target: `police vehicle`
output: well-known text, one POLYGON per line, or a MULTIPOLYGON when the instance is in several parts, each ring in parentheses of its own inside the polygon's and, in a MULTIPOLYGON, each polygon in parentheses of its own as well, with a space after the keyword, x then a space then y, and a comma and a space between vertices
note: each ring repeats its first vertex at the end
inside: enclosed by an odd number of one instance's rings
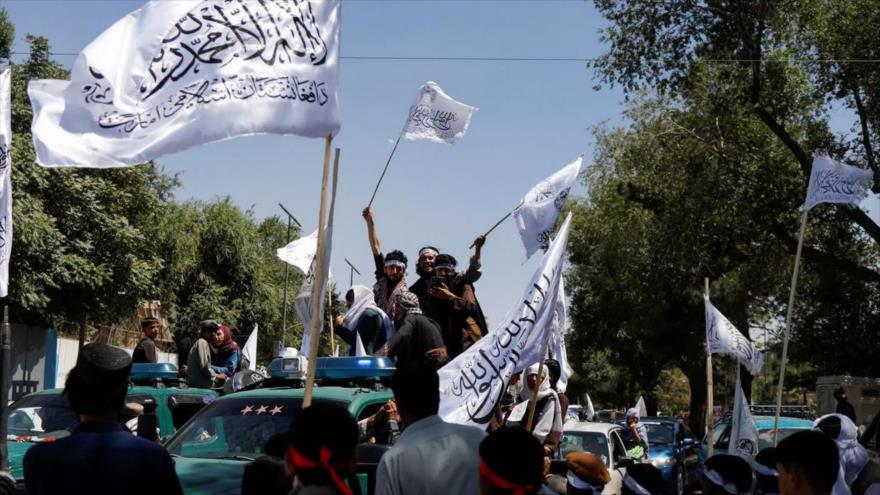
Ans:
MULTIPOLYGON (((127 394, 126 403, 139 403, 149 417, 155 416, 155 426, 158 430, 158 438, 169 437, 196 412, 219 396, 212 390, 180 387, 177 368, 174 364, 162 363, 153 364, 137 363, 132 366, 131 380, 133 385, 127 394)), ((26 451, 36 443, 53 441, 68 436, 75 428, 78 422, 75 413, 70 409, 68 399, 61 388, 40 391, 26 395, 9 406, 8 417, 7 445, 11 475, 18 479, 23 478, 22 463, 26 451)), ((137 432, 137 417, 124 418, 127 428, 137 432)))
MULTIPOLYGON (((239 493, 244 469, 246 464, 264 455, 265 445, 274 435, 286 435, 292 419, 302 407, 307 360, 298 356, 273 360, 267 370, 269 377, 239 391, 223 396, 199 412, 165 444, 169 452, 174 458, 176 470, 184 491, 188 495, 227 494, 239 493)), ((361 357, 317 358, 313 403, 332 403, 346 408, 357 421, 373 415, 393 397, 388 384, 394 371, 393 364, 387 357, 361 357)), ((359 448, 360 463, 357 484, 361 494, 370 493, 374 480, 375 467, 382 452, 365 445, 359 448), (373 460, 362 454, 363 450, 373 451, 373 460)))

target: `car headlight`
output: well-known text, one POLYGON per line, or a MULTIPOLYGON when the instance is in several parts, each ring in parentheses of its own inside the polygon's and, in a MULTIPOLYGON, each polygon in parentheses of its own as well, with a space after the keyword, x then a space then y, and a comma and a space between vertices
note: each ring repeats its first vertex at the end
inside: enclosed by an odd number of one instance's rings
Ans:
POLYGON ((650 460, 651 464, 659 468, 666 466, 675 464, 676 460, 674 457, 664 456, 659 456, 650 460))

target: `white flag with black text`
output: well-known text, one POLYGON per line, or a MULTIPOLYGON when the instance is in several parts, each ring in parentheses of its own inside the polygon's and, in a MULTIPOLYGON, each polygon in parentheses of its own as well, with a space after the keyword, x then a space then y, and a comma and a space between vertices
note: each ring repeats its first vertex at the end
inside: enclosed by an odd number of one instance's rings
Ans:
POLYGON ((559 215, 571 188, 579 173, 582 162, 582 156, 545 179, 528 191, 522 201, 521 205, 514 211, 513 216, 526 251, 527 258, 531 257, 535 252, 541 249, 546 250, 550 242, 550 238, 559 215))
POLYGON ((152 0, 119 20, 84 48, 73 64, 70 80, 33 80, 27 89, 35 112, 32 129, 38 164, 45 166, 113 167, 134 165, 194 146, 238 136, 266 133, 322 137, 337 133, 340 127, 337 94, 338 66, 339 0, 275 0, 271 2, 239 0, 152 0))
POLYGON ((812 166, 804 209, 809 210, 818 204, 823 203, 849 204, 856 207, 865 198, 873 185, 873 171, 851 166, 838 162, 822 155, 815 155, 812 166))
POLYGON ((739 379, 736 383, 735 399, 731 421, 731 429, 728 453, 738 455, 750 460, 758 453, 758 433, 756 425, 750 411, 748 402, 745 397, 739 379))
POLYGON ((12 131, 11 126, 11 68, 7 67, 0 74, 0 297, 6 297, 8 293, 9 279, 9 266, 13 237, 12 194, 11 177, 12 173, 11 146, 12 131))
POLYGON ((559 295, 559 279, 562 275, 564 258, 571 220, 569 215, 516 305, 494 329, 464 352, 439 370, 440 386, 440 405, 439 414, 445 421, 484 428, 494 414, 496 404, 504 393, 512 375, 533 364, 544 360, 543 352, 552 331, 552 324, 559 295))
POLYGON ((707 345, 710 353, 715 354, 729 355, 735 357, 754 377, 760 370, 764 361, 763 353, 756 348, 753 343, 734 326, 711 302, 708 297, 704 297, 705 306, 706 330, 707 345))
POLYGON ((464 136, 467 131, 473 112, 478 108, 458 102, 444 93, 437 83, 430 81, 422 86, 415 101, 409 110, 409 114, 402 133, 402 137, 411 140, 425 139, 441 143, 452 144, 464 136))
POLYGON ((550 345, 549 349, 550 353, 549 357, 558 361, 560 365, 560 375, 556 387, 556 391, 564 393, 567 388, 567 382, 573 372, 567 357, 567 351, 565 341, 565 337, 568 332, 569 328, 567 320, 567 302, 564 284, 564 277, 560 277, 558 290, 559 294, 556 305, 555 314, 551 323, 552 331, 550 345))

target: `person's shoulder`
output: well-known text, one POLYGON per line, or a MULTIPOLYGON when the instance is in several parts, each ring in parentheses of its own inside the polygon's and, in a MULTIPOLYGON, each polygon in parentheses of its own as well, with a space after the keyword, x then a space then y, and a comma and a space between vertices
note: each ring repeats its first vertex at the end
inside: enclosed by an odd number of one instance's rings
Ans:
POLYGON ((56 452, 61 452, 66 448, 67 438, 63 438, 53 442, 38 443, 27 450, 23 458, 23 462, 26 466, 36 461, 37 462, 45 458, 53 459, 57 459, 56 452))
POLYGON ((481 442, 487 435, 485 431, 477 427, 452 423, 444 422, 446 425, 447 431, 465 438, 472 441, 481 442))

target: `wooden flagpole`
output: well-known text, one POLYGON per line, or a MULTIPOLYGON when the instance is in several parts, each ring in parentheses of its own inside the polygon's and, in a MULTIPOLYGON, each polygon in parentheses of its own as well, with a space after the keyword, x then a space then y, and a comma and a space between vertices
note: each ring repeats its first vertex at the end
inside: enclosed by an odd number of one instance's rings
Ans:
POLYGON ((315 282, 312 289, 311 301, 312 301, 310 326, 308 330, 311 334, 308 361, 307 376, 303 399, 302 407, 311 406, 314 383, 316 362, 318 350, 318 341, 321 324, 321 316, 320 312, 322 295, 321 291, 324 283, 324 267, 326 262, 324 252, 326 207, 326 202, 330 163, 330 155, 332 140, 332 135, 328 135, 325 139, 325 148, 319 214, 317 247, 316 254, 317 260, 315 266, 315 282))
MULTIPOLYGON (((328 289, 327 293, 328 305, 328 313, 329 319, 328 323, 330 335, 331 352, 331 356, 336 356, 335 328, 334 327, 335 324, 332 303, 332 280, 328 278, 328 289)), ((337 158, 338 160, 338 153, 337 158)))
POLYGON ((403 134, 401 133, 395 142, 391 152, 388 158, 378 181, 375 187, 370 200, 368 204, 368 208, 371 206, 376 196, 378 189, 381 184, 384 177, 388 169, 390 163, 395 153, 399 143, 403 134))
MULTIPOLYGON (((512 215, 516 210, 516 208, 506 214, 499 220, 487 231, 482 236, 487 237, 492 232, 502 223, 512 215)), ((473 242, 468 248, 472 248, 476 245, 473 242)))
POLYGON ((788 347, 790 338, 791 319, 792 319, 801 254, 805 235, 805 231, 807 220, 808 210, 804 209, 802 216, 794 267, 790 290, 784 334, 782 355, 780 363, 780 373, 777 393, 777 397, 774 424, 774 446, 778 445, 779 423, 781 412, 784 384, 785 371, 787 360, 788 347))
MULTIPOLYGON (((707 340, 706 347, 707 356, 706 361, 707 389, 707 394, 706 417, 705 417, 707 433, 707 445, 708 449, 707 454, 710 458, 714 453, 714 391, 712 358, 707 340)), ((705 288, 705 297, 709 299, 709 280, 707 276, 704 280, 705 288)))

